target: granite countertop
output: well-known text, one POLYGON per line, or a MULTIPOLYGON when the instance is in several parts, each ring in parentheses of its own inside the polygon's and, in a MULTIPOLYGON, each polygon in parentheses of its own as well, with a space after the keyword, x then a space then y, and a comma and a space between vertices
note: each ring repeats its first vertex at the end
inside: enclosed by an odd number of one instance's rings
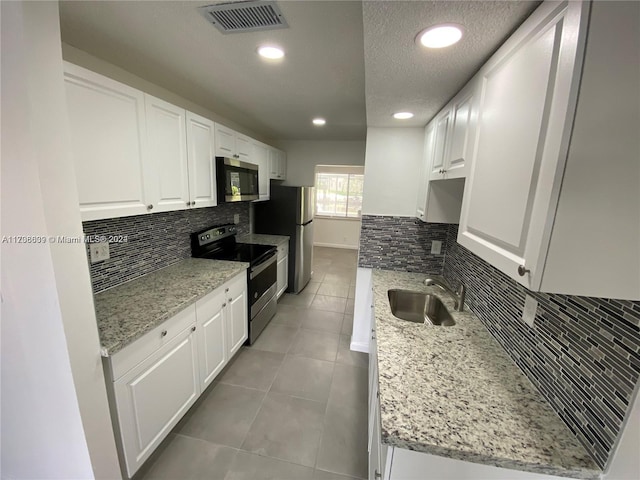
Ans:
POLYGON ((572 478, 599 479, 601 472, 573 434, 473 313, 465 306, 465 312, 455 312, 452 298, 438 287, 422 285, 426 274, 373 270, 373 281, 379 377, 382 440, 384 444, 446 457, 518 470, 572 478), (448 327, 420 324, 398 319, 392 315, 387 297, 390 287, 433 293, 440 297, 456 321, 456 325, 448 327))
POLYGON ((246 234, 241 236, 237 238, 237 241, 243 243, 249 243, 267 245, 278 246, 284 243, 288 243, 290 237, 281 235, 259 234, 254 233, 252 234, 246 234))
POLYGON ((248 263, 189 258, 95 295, 94 301, 103 357, 112 355, 174 315, 248 268, 248 263))

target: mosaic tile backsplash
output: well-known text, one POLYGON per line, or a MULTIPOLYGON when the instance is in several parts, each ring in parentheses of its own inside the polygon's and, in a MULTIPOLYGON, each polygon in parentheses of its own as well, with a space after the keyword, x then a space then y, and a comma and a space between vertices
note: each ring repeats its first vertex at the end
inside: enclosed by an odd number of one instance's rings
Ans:
POLYGON ((363 215, 362 219, 358 266, 362 267, 432 274, 442 274, 448 229, 448 224, 424 223, 414 218, 389 216, 363 215), (432 240, 438 240, 442 242, 442 254, 436 255, 430 253, 432 240))
POLYGON ((243 202, 210 207, 100 220, 83 222, 84 235, 122 236, 126 241, 110 244, 110 259, 90 265, 93 292, 98 292, 167 266, 177 261, 191 256, 190 234, 209 226, 233 222, 235 213, 239 215, 240 221, 237 226, 239 235, 249 233, 249 204, 243 202))
POLYGON ((550 294, 531 292, 457 243, 458 225, 449 225, 443 274, 454 288, 461 280, 467 287, 466 303, 546 398, 559 415, 592 455, 600 467, 604 467, 610 455, 640 375, 640 302, 550 294), (526 294, 532 295, 539 303, 534 328, 530 328, 521 319, 526 294))

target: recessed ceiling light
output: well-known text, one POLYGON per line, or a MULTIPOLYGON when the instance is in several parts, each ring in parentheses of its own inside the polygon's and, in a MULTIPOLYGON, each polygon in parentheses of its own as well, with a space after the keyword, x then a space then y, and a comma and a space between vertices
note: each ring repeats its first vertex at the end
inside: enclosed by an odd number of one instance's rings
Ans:
POLYGON ((312 121, 313 124, 317 126, 322 126, 326 124, 326 120, 323 118, 314 118, 312 121))
POLYGON ((396 112, 398 113, 394 113, 393 116, 396 119, 409 119, 413 117, 414 115, 413 113, 409 112, 396 112))
POLYGON ((463 32, 461 25, 449 24, 443 24, 427 28, 419 33, 416 38, 416 41, 422 45, 429 48, 443 48, 455 44, 462 38, 463 32))
POLYGON ((284 57, 284 52, 281 48, 273 46, 262 46, 258 48, 258 53, 263 57, 269 59, 279 59, 284 57))

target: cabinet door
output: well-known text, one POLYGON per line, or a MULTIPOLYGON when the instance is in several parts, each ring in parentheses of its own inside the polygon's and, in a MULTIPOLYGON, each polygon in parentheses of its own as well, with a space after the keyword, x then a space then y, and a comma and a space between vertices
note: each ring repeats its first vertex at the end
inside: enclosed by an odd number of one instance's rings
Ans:
POLYGON ((195 341, 191 325, 170 342, 114 383, 115 398, 128 476, 132 476, 177 423, 195 401, 200 392, 199 387, 195 341))
POLYGON ((153 206, 153 212, 186 209, 189 205, 189 186, 186 139, 186 111, 167 102, 145 94, 145 104, 147 120, 149 155, 150 164, 153 165, 153 173, 147 177, 146 181, 150 182, 149 190, 155 198, 150 202, 153 206))
POLYGON ((277 297, 279 298, 285 291, 288 285, 288 256, 285 256, 277 261, 277 297))
POLYGON ((216 156, 220 156, 233 158, 236 153, 236 132, 220 124, 216 123, 215 126, 215 148, 216 156))
POLYGON ((226 328, 224 318, 224 309, 225 297, 224 290, 217 289, 196 303, 197 326, 199 330, 196 336, 198 341, 198 351, 201 389, 202 391, 212 382, 228 361, 227 349, 226 328))
POLYGON ((447 149, 446 160, 444 163, 445 175, 447 179, 465 177, 467 173, 469 146, 469 133, 471 129, 472 108, 473 100, 472 90, 465 91, 454 100, 452 107, 452 117, 451 129, 449 137, 449 145, 447 149))
POLYGON ((419 178, 418 198, 416 208, 416 217, 425 222, 426 222, 427 197, 429 185, 433 153, 434 128, 434 124, 432 123, 425 127, 425 135, 422 167, 419 178))
POLYGON ((248 324, 247 295, 246 278, 244 273, 237 277, 229 287, 226 299, 226 309, 225 313, 227 322, 229 343, 228 354, 229 360, 243 344, 248 337, 248 324))
POLYGON ((252 151, 251 138, 245 135, 240 134, 236 132, 236 150, 237 158, 244 161, 252 161, 251 156, 252 151))
POLYGON ((148 193, 144 181, 149 169, 147 162, 144 93, 77 66, 65 62, 64 80, 70 125, 70 138, 74 161, 82 221, 142 214, 147 212, 148 193))
POLYGON ((278 151, 278 179, 283 180, 287 179, 286 178, 286 167, 287 165, 286 156, 285 152, 282 151, 278 151))
POLYGON ((278 151, 273 148, 269 150, 269 169, 270 179, 278 179, 279 171, 279 158, 278 151))
POLYGON ((268 147, 255 141, 252 146, 252 153, 251 162, 256 163, 259 167, 259 200, 268 200, 270 197, 270 176, 269 153, 268 147))
POLYGON ((451 112, 447 111, 438 118, 436 119, 435 128, 435 134, 433 156, 430 179, 440 179, 444 177, 443 171, 445 167, 445 158, 447 147, 447 139, 451 114, 451 112))
POLYGON ((187 136, 190 203, 192 207, 208 207, 217 205, 215 161, 215 131, 214 122, 187 111, 187 136))
POLYGON ((528 288, 535 289, 539 287, 564 167, 576 98, 585 29, 580 29, 580 18, 586 19, 587 5, 580 2, 543 4, 505 44, 480 72, 481 94, 474 154, 468 188, 464 200, 458 242, 528 288))

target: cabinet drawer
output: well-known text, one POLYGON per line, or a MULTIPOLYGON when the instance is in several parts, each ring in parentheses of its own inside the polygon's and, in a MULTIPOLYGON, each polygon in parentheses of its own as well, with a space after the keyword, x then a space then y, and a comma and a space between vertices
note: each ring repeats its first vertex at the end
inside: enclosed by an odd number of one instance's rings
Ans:
POLYGON ((277 246, 277 257, 279 261, 287 256, 288 256, 289 250, 289 248, 288 243, 284 243, 277 246))
POLYGON ((195 304, 193 304, 159 325, 149 332, 109 358, 111 380, 116 381, 123 375, 173 339, 181 332, 196 320, 195 311, 195 304))

